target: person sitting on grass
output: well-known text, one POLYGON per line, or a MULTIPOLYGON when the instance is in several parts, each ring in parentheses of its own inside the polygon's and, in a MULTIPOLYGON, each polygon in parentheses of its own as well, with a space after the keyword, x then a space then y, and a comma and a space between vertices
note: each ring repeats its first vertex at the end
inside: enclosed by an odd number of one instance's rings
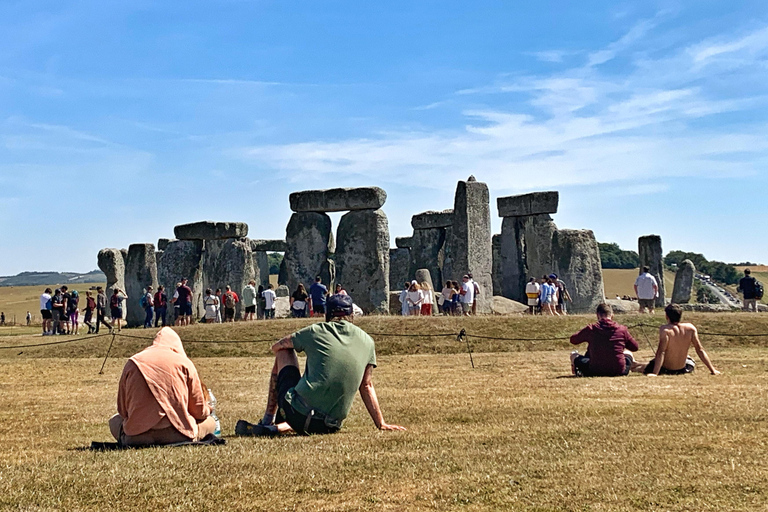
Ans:
POLYGON ((636 371, 641 372, 649 376, 666 375, 677 375, 691 373, 695 370, 695 362, 687 353, 692 344, 698 356, 704 363, 713 375, 721 374, 715 368, 703 347, 698 336, 697 328, 692 323, 681 323, 682 309, 678 304, 670 304, 665 309, 666 318, 668 323, 659 327, 659 343, 655 357, 646 365, 637 366, 636 371))
POLYGON ((612 307, 603 303, 597 306, 596 313, 598 322, 590 325, 570 337, 571 344, 577 345, 587 341, 588 345, 587 352, 583 356, 574 350, 571 355, 571 363, 572 373, 577 376, 625 376, 630 372, 634 359, 631 353, 639 349, 638 344, 631 335, 626 327, 614 321, 612 307))
POLYGON ((169 327, 164 327, 157 333, 152 345, 130 358, 124 368, 119 384, 117 403, 118 413, 109 420, 109 428, 115 439, 123 446, 139 446, 162 445, 200 440, 215 432, 216 422, 208 403, 208 394, 199 377, 194 364, 187 358, 178 334, 169 327))
POLYGON ((355 395, 358 391, 376 427, 382 430, 406 430, 401 426, 388 424, 384 421, 372 380, 372 372, 376 364, 374 341, 368 334, 353 324, 353 303, 350 296, 336 294, 326 300, 326 321, 308 326, 284 338, 271 347, 276 356, 271 376, 266 410, 263 419, 255 425, 239 419, 234 434, 244 436, 264 435, 270 436, 293 431, 301 435, 334 433, 338 431, 349 412, 355 395), (296 351, 307 353, 304 376, 300 372, 296 351))

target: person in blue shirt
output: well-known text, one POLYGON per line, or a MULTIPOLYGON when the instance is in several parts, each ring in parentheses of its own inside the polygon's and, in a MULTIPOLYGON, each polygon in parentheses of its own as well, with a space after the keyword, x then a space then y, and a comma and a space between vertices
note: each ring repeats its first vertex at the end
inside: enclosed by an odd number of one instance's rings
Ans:
POLYGON ((552 279, 545 275, 542 279, 542 284, 540 288, 540 302, 542 315, 546 314, 551 315, 560 316, 555 307, 557 302, 556 292, 556 288, 552 282, 552 279))
POLYGON ((310 303, 310 307, 313 317, 318 316, 325 317, 325 310, 326 298, 328 291, 327 287, 322 284, 321 276, 317 276, 314 283, 309 287, 310 303))

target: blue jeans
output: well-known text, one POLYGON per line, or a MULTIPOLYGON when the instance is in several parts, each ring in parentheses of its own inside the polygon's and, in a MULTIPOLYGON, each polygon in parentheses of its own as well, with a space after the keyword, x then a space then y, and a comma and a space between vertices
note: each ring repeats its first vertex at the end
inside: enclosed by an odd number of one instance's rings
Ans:
POLYGON ((146 315, 144 323, 144 328, 151 328, 152 326, 154 315, 154 308, 151 306, 145 308, 146 314, 146 315))
POLYGON ((167 306, 163 306, 155 308, 155 323, 154 325, 156 328, 162 319, 162 325, 164 328, 167 324, 166 321, 167 310, 167 306))
POLYGON ((271 309, 265 309, 265 319, 274 319, 275 311, 275 309, 273 308, 271 309))

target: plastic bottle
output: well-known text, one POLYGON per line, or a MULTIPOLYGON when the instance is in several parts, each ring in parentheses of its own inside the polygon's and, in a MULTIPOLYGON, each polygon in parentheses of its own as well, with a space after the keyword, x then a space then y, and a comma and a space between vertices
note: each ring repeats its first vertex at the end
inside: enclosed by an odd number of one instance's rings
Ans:
POLYGON ((209 403, 211 410, 211 416, 214 418, 216 426, 214 433, 218 438, 221 434, 221 428, 219 419, 216 414, 216 407, 217 401, 215 397, 210 388, 209 387, 208 392, 210 398, 209 403))

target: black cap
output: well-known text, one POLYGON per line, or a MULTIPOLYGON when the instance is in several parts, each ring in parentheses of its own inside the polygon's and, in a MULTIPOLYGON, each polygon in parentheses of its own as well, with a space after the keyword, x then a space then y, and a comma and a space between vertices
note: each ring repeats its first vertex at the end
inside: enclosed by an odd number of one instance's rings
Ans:
POLYGON ((349 316, 353 314, 353 303, 352 299, 349 295, 341 294, 333 294, 326 301, 326 311, 328 315, 332 317, 349 316))

